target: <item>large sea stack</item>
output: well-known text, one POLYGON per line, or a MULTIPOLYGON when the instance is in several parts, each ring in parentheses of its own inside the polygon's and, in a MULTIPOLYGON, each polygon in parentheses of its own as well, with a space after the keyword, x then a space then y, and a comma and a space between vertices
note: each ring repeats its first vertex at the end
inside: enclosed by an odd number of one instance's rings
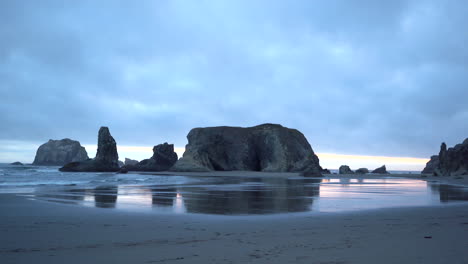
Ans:
POLYGON ((98 148, 96 156, 94 159, 89 159, 85 161, 68 163, 60 169, 60 171, 75 172, 112 172, 117 171, 121 168, 118 163, 118 155, 117 150, 116 143, 114 139, 111 135, 107 127, 101 127, 99 131, 98 138, 98 148))
POLYGON ((425 167, 421 173, 424 174, 433 174, 435 169, 439 166, 439 156, 437 155, 433 155, 428 162, 427 162, 425 167))
POLYGON ((318 158, 314 153, 309 143, 302 133, 297 130, 274 124, 265 124, 257 126, 244 128, 240 127, 230 127, 224 126, 218 127, 196 128, 192 129, 187 136, 188 142, 185 152, 171 170, 176 171, 229 171, 236 170, 274 172, 301 172, 307 176, 321 176, 321 169, 318 158))
POLYGON ((153 155, 151 158, 143 160, 133 165, 125 165, 123 169, 130 171, 165 171, 172 167, 176 163, 178 159, 177 153, 174 152, 174 145, 166 143, 154 146, 153 151, 153 155))
POLYGON ((59 140, 50 140, 40 146, 37 150, 33 165, 61 166, 71 162, 77 162, 87 160, 88 156, 85 148, 80 145, 80 142, 66 138, 59 140))
MULTIPOLYGON (((439 176, 449 176, 468 175, 468 138, 460 144, 458 144, 453 147, 448 149, 445 143, 442 143, 438 157, 438 163, 433 170, 433 174, 439 176)), ((430 171, 432 164, 428 163, 423 171, 430 171)))

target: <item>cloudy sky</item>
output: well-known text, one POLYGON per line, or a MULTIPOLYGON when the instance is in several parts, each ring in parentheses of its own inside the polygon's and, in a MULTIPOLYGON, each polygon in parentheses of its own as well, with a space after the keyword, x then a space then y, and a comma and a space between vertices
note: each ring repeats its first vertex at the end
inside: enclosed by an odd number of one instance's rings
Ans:
POLYGON ((440 142, 445 141, 449 146, 460 142, 468 136, 468 1, 378 1, 368 0, 287 1, 257 0, 207 1, 166 0, 140 1, 42 1, 2 0, 0 5, 0 162, 10 162, 19 159, 31 162, 38 145, 48 140, 67 137, 81 141, 93 155, 98 131, 101 125, 109 126, 121 149, 145 149, 143 156, 151 155, 150 146, 167 141, 182 149, 186 143, 186 135, 191 128, 217 125, 250 126, 268 122, 298 129, 304 133, 316 152, 323 154, 320 160, 328 165, 334 154, 373 156, 426 158, 438 152, 440 142))

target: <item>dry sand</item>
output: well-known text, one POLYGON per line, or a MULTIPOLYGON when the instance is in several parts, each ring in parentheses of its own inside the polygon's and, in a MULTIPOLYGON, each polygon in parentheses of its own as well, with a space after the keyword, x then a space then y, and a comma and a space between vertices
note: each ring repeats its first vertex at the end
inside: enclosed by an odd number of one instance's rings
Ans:
MULTIPOLYGON (((339 263, 468 263, 468 205, 455 205, 371 210, 358 212, 257 216, 245 217, 198 215, 162 215, 121 211, 109 209, 91 208, 29 200, 24 197, 4 193, 0 198, 0 263, 178 263, 320 263, 324 264, 339 263)), ((463 185, 466 179, 452 179, 463 185)))

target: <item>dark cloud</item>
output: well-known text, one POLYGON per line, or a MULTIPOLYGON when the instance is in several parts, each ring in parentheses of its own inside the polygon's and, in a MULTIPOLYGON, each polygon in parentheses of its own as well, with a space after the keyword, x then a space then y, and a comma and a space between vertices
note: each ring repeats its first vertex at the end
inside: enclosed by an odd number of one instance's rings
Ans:
POLYGON ((449 145, 463 141, 468 130, 467 80, 468 72, 468 30, 468 5, 461 1, 198 1, 139 1, 135 4, 127 1, 12 1, 0 1, 0 101, 1 121, 0 140, 44 141, 50 138, 72 137, 88 144, 94 143, 99 125, 108 125, 120 144, 133 145, 153 145, 167 140, 183 147, 185 136, 192 127, 220 125, 250 126, 265 122, 279 123, 302 130, 317 151, 356 154, 424 157, 437 152, 440 141, 447 141, 449 145))

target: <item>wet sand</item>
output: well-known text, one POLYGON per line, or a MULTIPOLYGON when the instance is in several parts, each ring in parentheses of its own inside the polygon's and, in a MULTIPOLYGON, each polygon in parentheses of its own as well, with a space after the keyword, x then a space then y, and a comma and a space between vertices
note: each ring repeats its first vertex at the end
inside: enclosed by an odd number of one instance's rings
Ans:
MULTIPOLYGON (((190 214, 178 215, 128 212, 36 201, 10 194, 1 194, 0 199, 0 263, 211 263, 424 263, 468 263, 468 214, 468 205, 455 205, 368 210, 360 212, 255 216, 225 216, 190 214)), ((465 179, 452 180, 462 185, 465 179)), ((422 179, 434 180, 430 177, 422 179)))

